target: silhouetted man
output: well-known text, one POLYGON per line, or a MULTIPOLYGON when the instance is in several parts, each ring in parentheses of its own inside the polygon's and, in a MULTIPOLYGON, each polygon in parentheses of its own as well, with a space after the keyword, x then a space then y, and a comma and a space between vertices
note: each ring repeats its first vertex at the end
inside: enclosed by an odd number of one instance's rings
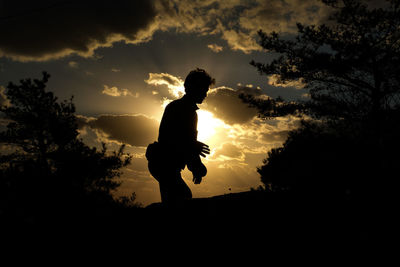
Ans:
POLYGON ((205 71, 201 69, 192 70, 187 76, 184 85, 186 94, 181 98, 170 103, 166 107, 160 124, 158 142, 150 144, 146 152, 149 170, 152 175, 159 183, 162 203, 167 204, 178 204, 185 200, 192 198, 192 194, 190 189, 181 177, 181 171, 187 166, 193 175, 193 180, 195 184, 200 184, 203 178, 207 173, 207 169, 201 161, 200 155, 204 157, 210 152, 208 145, 202 143, 197 140, 197 123, 198 119, 196 111, 198 108, 196 104, 201 104, 207 95, 210 85, 214 84, 215 80, 205 71))

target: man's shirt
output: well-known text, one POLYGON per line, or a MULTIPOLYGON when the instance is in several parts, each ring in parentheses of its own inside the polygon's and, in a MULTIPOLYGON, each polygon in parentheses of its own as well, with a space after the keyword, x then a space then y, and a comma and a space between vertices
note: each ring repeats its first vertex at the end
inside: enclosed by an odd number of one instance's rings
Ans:
POLYGON ((170 161, 175 165, 183 169, 187 163, 189 165, 195 164, 201 159, 195 150, 195 145, 197 141, 197 127, 198 117, 196 111, 199 108, 185 96, 180 99, 174 101, 168 104, 165 109, 160 125, 159 132, 158 141, 168 153, 171 156, 170 161))

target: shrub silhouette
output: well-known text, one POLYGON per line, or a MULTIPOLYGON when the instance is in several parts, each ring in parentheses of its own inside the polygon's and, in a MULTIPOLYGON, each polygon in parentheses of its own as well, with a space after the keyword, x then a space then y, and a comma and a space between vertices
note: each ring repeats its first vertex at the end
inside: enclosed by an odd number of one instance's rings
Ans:
POLYGON ((45 90, 50 75, 43 71, 43 78, 33 80, 29 79, 21 80, 19 85, 10 82, 5 93, 11 104, 0 108, 8 122, 7 129, 0 134, 1 143, 8 146, 12 152, 1 155, 0 176, 0 193, 1 197, 0 208, 4 214, 28 217, 37 217, 48 214, 54 215, 61 214, 69 215, 102 213, 114 206, 128 203, 127 199, 120 201, 113 199, 111 194, 120 184, 114 180, 122 173, 120 169, 130 163, 132 157, 124 152, 124 145, 117 151, 109 154, 104 143, 102 149, 90 148, 79 139, 74 105, 72 100, 60 102, 54 94, 45 90))
POLYGON ((328 127, 324 124, 312 122, 307 122, 303 121, 301 127, 290 132, 288 137, 282 147, 275 148, 270 151, 262 166, 257 169, 261 176, 261 180, 271 191, 290 191, 300 195, 309 196, 329 197, 336 196, 348 197, 360 194, 361 186, 365 187, 370 181, 371 176, 369 175, 374 163, 368 151, 370 148, 364 145, 361 140, 357 140, 351 135, 347 135, 334 129, 328 127))

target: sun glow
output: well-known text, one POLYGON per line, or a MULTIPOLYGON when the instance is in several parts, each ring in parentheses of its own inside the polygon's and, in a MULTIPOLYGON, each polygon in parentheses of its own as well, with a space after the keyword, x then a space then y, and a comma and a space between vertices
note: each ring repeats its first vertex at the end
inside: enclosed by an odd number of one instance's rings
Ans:
POLYGON ((199 110, 198 112, 197 110, 198 118, 198 127, 197 125, 198 133, 198 140, 203 142, 207 142, 208 141, 213 137, 216 132, 217 128, 222 127, 225 125, 223 121, 214 117, 214 115, 210 112, 203 110, 199 110))

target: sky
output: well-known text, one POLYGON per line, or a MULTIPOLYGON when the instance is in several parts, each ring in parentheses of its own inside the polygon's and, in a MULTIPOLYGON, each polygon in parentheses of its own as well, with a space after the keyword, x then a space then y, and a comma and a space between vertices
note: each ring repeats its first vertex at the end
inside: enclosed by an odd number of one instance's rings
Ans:
POLYGON ((138 201, 145 205, 161 200, 157 182, 149 173, 144 155, 146 146, 157 139, 159 125, 165 105, 184 94, 183 82, 189 71, 198 67, 206 70, 217 82, 212 86, 204 103, 199 106, 198 139, 210 145, 211 154, 203 160, 209 172, 200 185, 194 185, 190 171, 186 169, 181 173, 195 197, 205 197, 243 191, 258 187, 261 183, 257 170, 271 148, 280 146, 287 136, 288 131, 298 126, 298 119, 289 117, 267 120, 260 119, 255 109, 249 107, 238 98, 239 93, 247 93, 259 98, 264 98, 281 96, 285 99, 293 100, 308 97, 302 84, 278 84, 276 77, 261 76, 249 62, 253 60, 266 63, 278 55, 261 49, 257 42, 257 31, 261 29, 266 32, 275 31, 290 37, 296 30, 296 22, 307 24, 318 24, 326 21, 331 11, 317 0, 229 0, 223 1, 203 0, 187 0, 165 1, 160 0, 110 1, 42 0, 38 1, 0 0, 0 100, 5 102, 4 91, 9 81, 16 83, 22 78, 41 78, 41 71, 47 71, 51 76, 47 87, 62 100, 74 97, 79 123, 80 138, 90 146, 100 146, 104 141, 110 150, 117 150, 122 143, 126 144, 126 151, 133 156, 132 163, 124 169, 117 195, 129 195, 135 191, 138 201))

